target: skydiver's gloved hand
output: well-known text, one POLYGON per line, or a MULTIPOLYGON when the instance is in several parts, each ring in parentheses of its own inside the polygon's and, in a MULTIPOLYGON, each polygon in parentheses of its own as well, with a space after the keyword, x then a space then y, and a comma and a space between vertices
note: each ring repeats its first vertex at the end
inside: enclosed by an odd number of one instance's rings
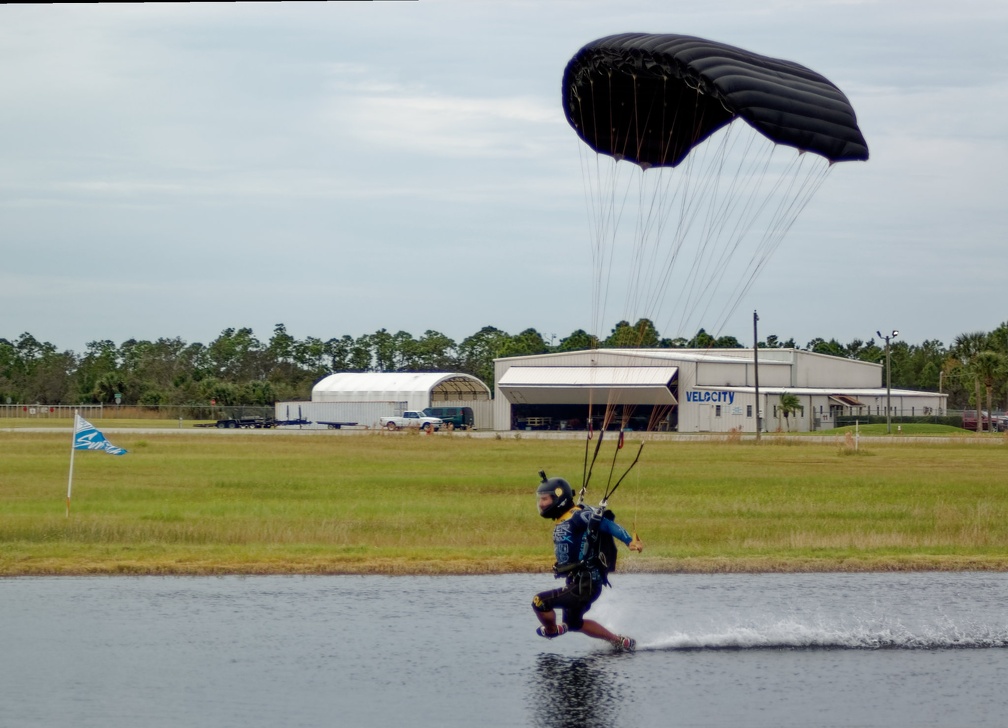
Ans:
POLYGON ((638 535, 635 532, 633 535, 633 539, 628 546, 629 550, 635 551, 639 553, 643 551, 644 546, 638 535))

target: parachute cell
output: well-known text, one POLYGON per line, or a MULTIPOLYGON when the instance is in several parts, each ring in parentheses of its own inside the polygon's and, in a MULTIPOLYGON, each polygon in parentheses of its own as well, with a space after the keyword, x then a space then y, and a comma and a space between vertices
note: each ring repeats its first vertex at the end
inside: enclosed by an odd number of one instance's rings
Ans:
POLYGON ((588 43, 571 59, 564 71, 562 91, 565 115, 582 140, 599 153, 634 162, 644 167, 674 167, 681 163, 692 149, 723 127, 739 118, 773 142, 820 155, 831 162, 868 159, 868 148, 848 99, 830 80, 794 62, 758 55, 735 47, 686 35, 629 33, 610 36, 588 43))

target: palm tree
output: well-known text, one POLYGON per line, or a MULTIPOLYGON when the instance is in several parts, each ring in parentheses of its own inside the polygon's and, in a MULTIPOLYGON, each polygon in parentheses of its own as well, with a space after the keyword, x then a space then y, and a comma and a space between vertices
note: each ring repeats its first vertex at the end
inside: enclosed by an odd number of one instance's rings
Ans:
MULTIPOLYGON (((988 334, 988 341, 990 349, 1008 357, 1008 322, 1004 322, 988 334)), ((1008 395, 1008 382, 1005 381, 1008 377, 1004 377, 1001 382, 1001 386, 995 394, 999 396, 1008 395)), ((1008 410, 1008 397, 1002 401, 1001 409, 1008 410)))
POLYGON ((980 353, 987 350, 987 334, 979 331, 957 335, 953 347, 953 354, 958 362, 958 370, 964 381, 973 380, 975 391, 975 404, 978 411, 976 431, 981 433, 984 419, 980 416, 981 394, 980 390, 981 378, 976 366, 976 359, 980 353))
MULTIPOLYGON (((989 427, 990 431, 994 432, 992 402, 995 379, 1003 378, 1008 367, 1008 357, 999 352, 988 350, 979 352, 974 358, 972 367, 978 381, 983 383, 986 393, 986 408, 988 415, 989 427)), ((982 429, 982 417, 978 412, 978 431, 982 429)))
POLYGON ((777 410, 784 415, 787 431, 790 431, 789 422, 789 415, 801 409, 800 400, 798 396, 784 391, 780 396, 780 403, 777 410))

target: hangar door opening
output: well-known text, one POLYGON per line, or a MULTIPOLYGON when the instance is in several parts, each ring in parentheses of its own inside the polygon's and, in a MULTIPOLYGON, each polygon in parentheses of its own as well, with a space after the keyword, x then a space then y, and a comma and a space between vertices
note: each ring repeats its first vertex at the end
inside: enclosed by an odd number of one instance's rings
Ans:
POLYGON ((514 366, 506 371, 497 386, 511 404, 511 428, 522 430, 586 430, 590 424, 593 429, 607 428, 647 431, 668 431, 677 429, 678 375, 677 367, 526 367, 514 366))

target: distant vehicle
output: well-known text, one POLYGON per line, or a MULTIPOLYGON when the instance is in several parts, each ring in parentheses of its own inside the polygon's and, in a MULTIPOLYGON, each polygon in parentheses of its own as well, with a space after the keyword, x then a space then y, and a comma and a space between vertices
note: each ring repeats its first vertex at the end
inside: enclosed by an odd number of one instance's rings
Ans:
POLYGON ((392 417, 381 417, 379 421, 380 426, 392 430, 396 430, 404 428, 418 428, 428 432, 433 431, 438 431, 444 423, 440 418, 428 416, 419 411, 405 411, 402 416, 392 417))
POLYGON ((422 413, 428 416, 440 418, 447 425, 454 429, 472 429, 474 425, 474 416, 472 408, 468 407, 429 407, 424 409, 422 413))
MULTIPOLYGON (((967 430, 976 431, 978 418, 976 410, 964 410, 962 417, 962 427, 967 430)), ((993 417, 993 431, 1006 431, 1008 428, 1008 415, 995 413, 993 417)), ((981 409, 982 424, 981 426, 983 431, 990 431, 992 424, 992 416, 986 411, 981 409)))
POLYGON ((268 429, 276 427, 279 423, 271 417, 241 417, 237 418, 222 418, 213 423, 200 424, 194 425, 197 427, 214 427, 220 429, 268 429))
POLYGON ((352 427, 358 424, 356 421, 319 421, 317 424, 324 425, 330 429, 340 429, 343 427, 352 427))

